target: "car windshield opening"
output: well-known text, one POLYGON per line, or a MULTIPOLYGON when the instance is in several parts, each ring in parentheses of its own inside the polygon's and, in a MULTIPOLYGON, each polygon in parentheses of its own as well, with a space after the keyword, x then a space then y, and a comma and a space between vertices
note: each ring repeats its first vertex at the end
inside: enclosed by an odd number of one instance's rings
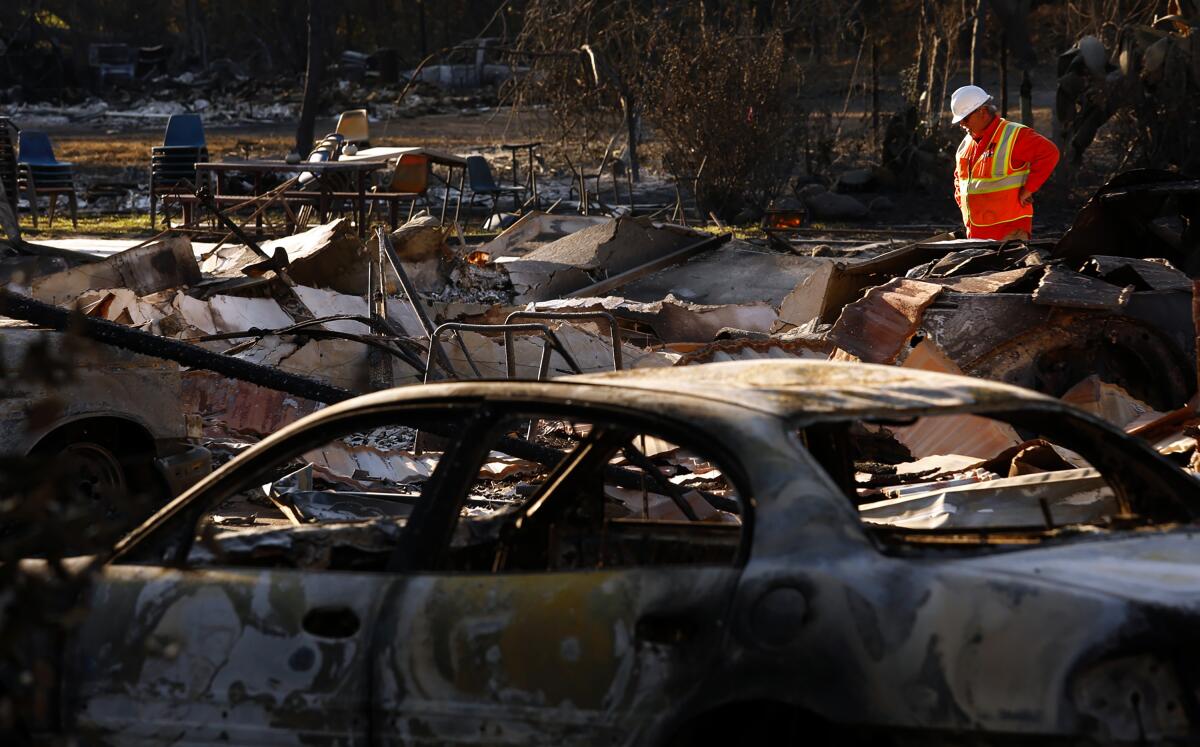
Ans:
POLYGON ((960 537, 965 542, 992 541, 1005 533, 1027 539, 1070 531, 1149 522, 1132 511, 1127 480, 1113 473, 1110 464, 1093 464, 1081 454, 1089 448, 1045 431, 1062 428, 1038 428, 1038 418, 965 414, 949 414, 888 421, 865 419, 811 425, 800 429, 801 442, 854 505, 865 528, 875 534, 915 538, 931 534, 960 537))

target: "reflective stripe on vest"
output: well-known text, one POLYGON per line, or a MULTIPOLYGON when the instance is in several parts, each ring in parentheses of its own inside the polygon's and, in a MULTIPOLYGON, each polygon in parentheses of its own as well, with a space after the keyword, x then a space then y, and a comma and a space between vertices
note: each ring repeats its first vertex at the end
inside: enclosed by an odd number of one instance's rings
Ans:
POLYGON ((1011 156, 1020 130, 1025 125, 1001 119, 983 156, 973 166, 967 160, 972 140, 969 134, 964 138, 957 151, 961 210, 965 226, 986 227, 1031 217, 1033 213, 1031 206, 1021 206, 1018 195, 1020 188, 1027 182, 1029 168, 1011 169, 1011 156))

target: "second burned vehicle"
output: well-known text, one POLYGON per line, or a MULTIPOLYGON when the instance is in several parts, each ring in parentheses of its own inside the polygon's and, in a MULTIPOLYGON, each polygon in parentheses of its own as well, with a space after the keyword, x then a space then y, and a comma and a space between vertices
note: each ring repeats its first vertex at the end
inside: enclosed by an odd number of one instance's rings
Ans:
POLYGON ((58 706, 64 726, 113 744, 596 744, 683 744, 716 738, 767 742, 788 734, 850 742, 1001 742, 1017 737, 1114 743, 1189 742, 1197 739, 1194 628, 1200 613, 1195 525, 1200 487, 1142 442, 1050 398, 1003 385, 897 367, 776 361, 571 377, 548 382, 467 382, 388 391, 337 404, 270 437, 189 490, 115 546, 91 592, 91 613, 70 645, 58 706), (361 466, 350 481, 322 468, 334 443, 390 443, 391 461, 361 466), (248 491, 279 506, 244 528, 221 522, 248 491))

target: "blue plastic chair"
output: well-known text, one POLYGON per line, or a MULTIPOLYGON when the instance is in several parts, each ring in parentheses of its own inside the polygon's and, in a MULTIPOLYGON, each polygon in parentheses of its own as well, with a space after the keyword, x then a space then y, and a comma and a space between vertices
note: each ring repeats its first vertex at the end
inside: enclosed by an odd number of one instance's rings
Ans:
POLYGON ((469 206, 474 206, 476 196, 483 195, 492 198, 492 214, 497 212, 499 198, 504 195, 512 195, 514 203, 514 212, 518 209, 518 196, 525 192, 524 187, 518 186, 501 186, 497 185, 487 161, 483 156, 473 155, 466 158, 468 188, 472 193, 469 206))
POLYGON ((20 164, 38 169, 70 169, 73 164, 58 161, 54 154, 50 139, 46 133, 26 130, 19 133, 19 155, 18 160, 20 164))
POLYGON ((66 195, 74 226, 77 228, 76 199, 72 163, 59 161, 55 156, 47 133, 33 131, 20 131, 19 136, 18 176, 19 188, 27 191, 34 227, 38 227, 38 195, 49 196, 49 220, 52 227, 59 195, 66 195))
POLYGON ((193 114, 177 114, 169 117, 162 148, 181 148, 206 149, 206 141, 202 121, 199 115, 193 114))

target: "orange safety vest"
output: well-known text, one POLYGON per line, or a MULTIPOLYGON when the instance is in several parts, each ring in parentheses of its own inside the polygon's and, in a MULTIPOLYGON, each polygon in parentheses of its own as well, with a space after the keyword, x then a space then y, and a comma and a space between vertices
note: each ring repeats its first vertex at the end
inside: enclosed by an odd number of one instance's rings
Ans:
POLYGON ((1033 217, 1032 205, 1021 205, 1018 192, 1026 182, 1030 170, 1027 165, 1020 169, 1013 169, 1011 162, 1012 152, 1020 130, 1026 127, 1021 124, 1000 119, 984 154, 972 167, 968 160, 968 152, 973 141, 969 133, 965 136, 957 151, 957 188, 964 224, 968 229, 984 228, 1033 217))

